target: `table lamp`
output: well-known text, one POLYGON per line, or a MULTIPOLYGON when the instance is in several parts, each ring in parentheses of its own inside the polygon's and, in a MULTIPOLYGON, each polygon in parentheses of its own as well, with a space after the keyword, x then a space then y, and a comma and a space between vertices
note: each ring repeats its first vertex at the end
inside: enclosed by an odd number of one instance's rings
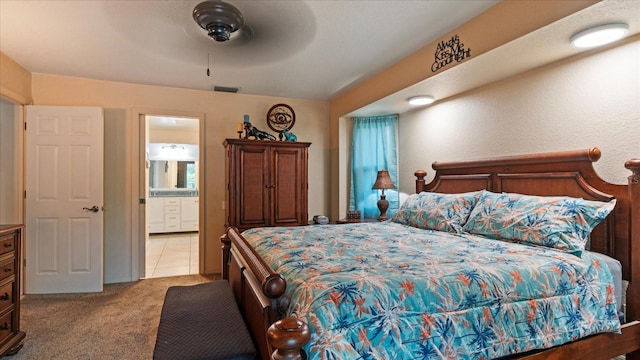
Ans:
POLYGON ((389 203, 386 199, 384 192, 385 189, 393 189, 396 187, 393 183, 387 170, 380 170, 377 174, 377 178, 372 188, 373 189, 377 190, 379 189, 383 191, 377 203, 380 212, 380 216, 378 217, 378 221, 383 221, 387 219, 386 212, 389 206, 389 203))

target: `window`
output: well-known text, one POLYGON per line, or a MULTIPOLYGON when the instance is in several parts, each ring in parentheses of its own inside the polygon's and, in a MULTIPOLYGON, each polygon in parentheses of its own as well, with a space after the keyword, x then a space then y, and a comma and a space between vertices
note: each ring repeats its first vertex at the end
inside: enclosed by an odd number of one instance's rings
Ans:
POLYGON ((196 187, 196 166, 195 162, 190 162, 185 166, 187 166, 186 177, 186 187, 188 188, 195 189, 196 187))
MULTIPOLYGON (((378 170, 388 170, 393 183, 398 187, 397 126, 397 115, 386 115, 388 116, 365 117, 353 117, 353 133, 351 163, 351 176, 349 206, 350 210, 360 210, 362 218, 377 218, 379 214, 377 204, 381 191, 371 189, 376 179, 378 170)), ((388 216, 392 216, 398 208, 399 204, 398 190, 386 190, 385 194, 389 203, 388 216)))
POLYGON ((194 161, 177 161, 178 168, 177 177, 177 188, 196 188, 196 165, 194 161))

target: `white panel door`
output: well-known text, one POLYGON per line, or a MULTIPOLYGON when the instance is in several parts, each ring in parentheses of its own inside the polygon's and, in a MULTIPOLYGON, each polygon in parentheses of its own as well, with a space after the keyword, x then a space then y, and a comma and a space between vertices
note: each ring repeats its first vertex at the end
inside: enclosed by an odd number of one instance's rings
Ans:
POLYGON ((94 107, 27 106, 26 151, 26 249, 25 292, 29 294, 40 293, 98 292, 103 289, 103 109, 94 107))

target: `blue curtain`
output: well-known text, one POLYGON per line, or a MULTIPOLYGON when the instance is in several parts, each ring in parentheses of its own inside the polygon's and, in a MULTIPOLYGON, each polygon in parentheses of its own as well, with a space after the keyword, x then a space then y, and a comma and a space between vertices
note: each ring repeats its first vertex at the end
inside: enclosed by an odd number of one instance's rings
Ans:
MULTIPOLYGON (((371 190, 376 179, 378 170, 388 170, 394 185, 398 186, 397 118, 397 114, 373 117, 353 117, 353 133, 352 146, 350 196, 349 210, 360 210, 362 218, 376 218, 380 215, 377 203, 382 190, 371 190)), ((397 211, 399 204, 398 188, 394 190, 385 190, 386 198, 389 202, 388 217, 392 216, 397 211)))

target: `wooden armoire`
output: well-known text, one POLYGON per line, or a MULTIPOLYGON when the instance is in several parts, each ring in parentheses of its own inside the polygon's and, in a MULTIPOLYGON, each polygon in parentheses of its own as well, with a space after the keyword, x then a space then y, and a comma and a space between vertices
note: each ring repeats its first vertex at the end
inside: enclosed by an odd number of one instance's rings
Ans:
POLYGON ((308 149, 311 143, 238 139, 226 139, 224 143, 226 154, 226 226, 235 226, 241 231, 254 227, 307 225, 308 221, 308 149))

